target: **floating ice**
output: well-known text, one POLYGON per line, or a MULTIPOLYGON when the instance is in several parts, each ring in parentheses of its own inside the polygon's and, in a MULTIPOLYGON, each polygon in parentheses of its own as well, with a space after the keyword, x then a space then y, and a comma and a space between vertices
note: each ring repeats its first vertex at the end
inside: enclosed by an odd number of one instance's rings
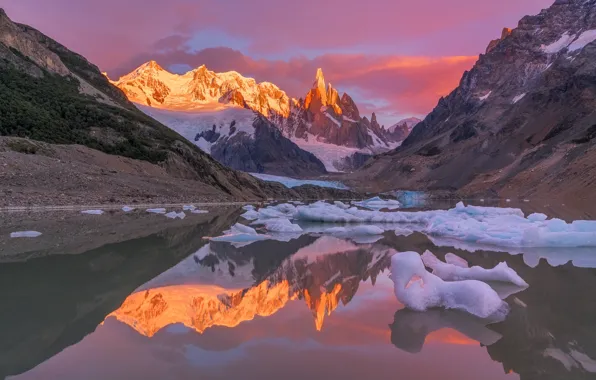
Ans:
POLYGON ((401 207, 401 203, 396 200, 384 200, 379 197, 375 197, 364 201, 356 202, 352 202, 354 205, 373 210, 390 209, 390 210, 397 209, 401 207))
POLYGON ((207 210, 193 209, 191 212, 191 213, 196 214, 206 214, 210 212, 207 210))
POLYGON ((228 242, 232 243, 238 247, 248 245, 254 242, 259 241, 271 239, 271 236, 267 235, 262 235, 258 234, 254 228, 238 223, 237 223, 228 230, 224 232, 224 235, 217 237, 210 238, 211 241, 215 241, 228 242))
POLYGON ((402 252, 394 255, 391 259, 391 276, 394 283, 394 289, 397 300, 409 308, 416 311, 424 311, 431 308, 439 307, 462 310, 482 318, 508 312, 507 304, 503 302, 497 293, 487 284, 481 281, 471 280, 452 282, 446 282, 426 270, 419 254, 415 252, 402 252))
POLYGON ((323 233, 335 236, 342 237, 369 236, 381 235, 385 232, 383 229, 377 226, 371 225, 360 225, 362 226, 344 227, 336 227, 325 229, 323 233))
POLYGON ((165 208, 154 208, 152 209, 147 209, 146 211, 150 213, 163 214, 167 213, 165 208))
POLYGON ((302 233, 303 231, 301 227, 295 224, 292 224, 288 219, 280 218, 270 219, 257 220, 250 224, 255 225, 263 225, 267 231, 273 232, 286 233, 302 233))
MULTIPOLYGON (((483 281, 490 281, 509 282, 521 287, 527 287, 528 285, 519 275, 504 262, 500 263, 492 269, 486 269, 476 266, 469 268, 442 262, 430 251, 426 251, 422 256, 422 260, 425 266, 433 270, 433 274, 445 281, 476 280, 483 281)), ((451 254, 450 260, 457 256, 451 254)))
POLYGON ((12 232, 10 235, 11 238, 34 238, 39 236, 43 234, 41 232, 33 231, 18 231, 16 232, 12 232))
POLYGON ((122 211, 126 212, 130 212, 134 210, 135 209, 129 206, 123 206, 122 209, 122 211))
POLYGON ((80 212, 83 214, 94 215, 101 215, 105 212, 101 210, 85 210, 80 212))
POLYGON ((175 218, 184 219, 186 216, 187 215, 183 212, 177 212, 173 211, 166 214, 165 215, 167 218, 172 219, 177 219, 175 218))
POLYGON ((340 201, 336 201, 335 200, 334 205, 342 209, 347 209, 351 208, 351 206, 340 201))
POLYGON ((394 232, 396 236, 409 236, 414 233, 414 231, 410 229, 406 228, 401 228, 399 227, 395 229, 394 232))
POLYGON ((196 209, 197 208, 193 205, 184 205, 183 208, 184 211, 191 211, 196 209))
POLYGON ((452 253, 447 253, 445 256, 445 260, 447 264, 455 265, 456 266, 462 268, 468 268, 469 266, 468 262, 464 259, 452 253))
POLYGON ((243 210, 248 211, 255 210, 255 206, 251 205, 246 205, 242 207, 243 210))

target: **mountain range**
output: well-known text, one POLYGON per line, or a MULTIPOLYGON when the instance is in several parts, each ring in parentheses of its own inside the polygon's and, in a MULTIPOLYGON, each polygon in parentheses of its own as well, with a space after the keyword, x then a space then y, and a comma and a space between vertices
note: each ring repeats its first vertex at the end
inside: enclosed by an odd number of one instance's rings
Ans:
MULTIPOLYGON (((133 202, 150 203, 196 200, 214 200, 262 199, 270 197, 297 197, 300 189, 288 189, 281 185, 263 182, 249 175, 235 171, 219 163, 177 133, 139 111, 117 87, 113 86, 95 65, 35 29, 25 25, 12 22, 0 8, 0 96, 3 100, 0 104, 0 160, 8 164, 0 166, 0 205, 78 203, 82 204, 125 203, 133 202)), ((303 155, 315 165, 322 166, 314 157, 303 155)), ((313 189, 302 188, 312 196, 313 189)))
POLYGON ((362 162, 374 154, 384 152, 396 147, 408 134, 417 118, 408 119, 389 129, 380 126, 373 112, 371 119, 361 116, 357 106, 351 97, 345 93, 341 96, 331 83, 326 84, 322 70, 318 69, 313 85, 303 99, 291 98, 277 86, 268 82, 259 83, 236 72, 216 73, 207 69, 204 65, 181 75, 168 72, 155 61, 150 61, 112 83, 119 88, 144 112, 180 133, 222 163, 238 170, 287 175, 315 175, 330 172, 356 169, 354 156, 362 156, 362 162), (238 106, 256 114, 251 118, 251 113, 238 111, 238 106), (281 136, 277 136, 274 129, 281 131, 281 136))
POLYGON ((368 183, 374 189, 388 190, 397 188, 456 191, 466 194, 488 193, 503 196, 537 196, 560 197, 572 200, 593 198, 592 190, 596 180, 596 76, 596 0, 558 0, 537 15, 523 17, 515 29, 505 29, 500 39, 492 41, 471 70, 464 73, 459 86, 447 96, 440 99, 433 111, 417 125, 400 147, 369 162, 353 177, 354 183, 368 183))

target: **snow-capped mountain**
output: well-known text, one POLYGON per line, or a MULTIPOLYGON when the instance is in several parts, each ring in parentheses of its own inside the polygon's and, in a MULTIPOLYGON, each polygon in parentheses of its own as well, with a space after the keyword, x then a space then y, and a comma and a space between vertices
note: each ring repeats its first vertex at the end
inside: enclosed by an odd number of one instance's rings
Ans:
MULTIPOLYGON (((255 136, 251 120, 244 115, 229 121, 230 107, 241 107, 263 115, 281 131, 282 137, 290 140, 304 150, 313 154, 323 163, 327 171, 353 170, 373 155, 393 149, 406 137, 409 131, 390 131, 380 126, 373 112, 371 119, 361 116, 357 106, 351 97, 345 93, 341 96, 330 82, 327 86, 322 70, 318 68, 313 85, 304 98, 299 100, 291 98, 281 89, 269 82, 257 83, 253 78, 246 78, 236 72, 215 73, 203 66, 181 75, 170 73, 154 61, 150 61, 112 83, 119 87, 130 100, 140 105, 143 111, 184 135, 217 159, 237 169, 245 170, 246 166, 238 162, 225 162, 213 152, 225 152, 229 157, 235 155, 235 148, 229 146, 231 139, 220 139, 221 136, 231 136, 229 132, 221 131, 219 126, 234 124, 236 137, 245 132, 244 137, 254 140, 255 136), (228 144, 228 148, 223 149, 222 143, 228 144)), ((259 163, 248 166, 252 170, 274 174, 297 174, 277 171, 273 172, 259 163)), ((284 169, 285 165, 274 165, 279 169, 284 169)), ((317 170, 304 174, 318 174, 317 170)), ((247 150, 245 140, 243 150, 247 150)))
POLYGON ((387 129, 388 134, 391 136, 394 141, 404 141, 416 125, 422 121, 415 117, 405 119, 401 120, 387 129))
POLYGON ((123 90, 128 99, 136 103, 157 108, 187 111, 220 104, 231 104, 250 109, 269 117, 272 113, 288 116, 291 101, 287 94, 271 83, 266 82, 258 83, 253 78, 246 78, 234 71, 222 73, 216 73, 207 69, 204 65, 182 75, 174 74, 165 70, 153 60, 142 65, 132 72, 111 83, 123 90))

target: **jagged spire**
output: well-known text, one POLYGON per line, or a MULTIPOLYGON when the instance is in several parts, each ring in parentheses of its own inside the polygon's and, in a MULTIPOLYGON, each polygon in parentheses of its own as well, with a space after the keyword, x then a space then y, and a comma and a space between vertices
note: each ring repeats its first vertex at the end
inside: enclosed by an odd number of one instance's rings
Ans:
POLYGON ((323 72, 321 68, 318 68, 317 71, 315 81, 313 84, 313 89, 318 89, 320 93, 322 105, 327 105, 327 92, 323 72))

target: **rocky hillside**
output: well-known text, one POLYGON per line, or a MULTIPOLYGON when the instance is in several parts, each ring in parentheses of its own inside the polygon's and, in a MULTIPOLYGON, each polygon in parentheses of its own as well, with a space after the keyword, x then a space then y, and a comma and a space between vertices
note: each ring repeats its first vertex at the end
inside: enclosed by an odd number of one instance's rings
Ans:
POLYGON ((480 56, 474 67, 463 75, 459 86, 448 96, 440 99, 435 109, 417 126, 399 148, 368 163, 355 178, 362 184, 365 177, 382 189, 446 189, 469 193, 490 192, 510 196, 524 196, 543 195, 578 198, 593 197, 592 189, 596 179, 596 157, 594 144, 596 135, 596 15, 596 0, 559 0, 535 16, 524 16, 516 29, 504 31, 501 38, 490 43, 486 54, 480 56))
MULTIPOLYGON (((0 9, 0 99, 0 135, 25 138, 52 144, 80 144, 90 149, 88 157, 100 157, 100 153, 122 156, 132 160, 125 167, 146 167, 145 171, 130 173, 137 175, 154 172, 167 177, 168 189, 175 192, 177 182, 190 181, 202 199, 251 199, 290 195, 286 189, 278 185, 262 182, 250 176, 226 168, 175 132, 139 111, 118 88, 114 87, 100 71, 83 57, 71 51, 29 26, 13 23, 4 12, 0 9)), ((56 157, 69 158, 59 153, 69 148, 41 145, 17 139, 3 141, 0 155, 12 164, 12 169, 5 165, 0 173, 8 182, 3 181, 1 190, 10 194, 22 194, 35 181, 24 179, 19 170, 29 169, 42 173, 49 173, 64 163, 56 157), (31 154, 44 156, 32 160, 31 154)), ((84 180, 85 173, 74 170, 79 164, 64 167, 73 178, 80 178, 84 186, 74 191, 93 191, 94 185, 84 180)), ((114 160, 98 160, 93 171, 118 172, 114 160)), ((145 193, 147 181, 127 181, 135 194, 145 193)), ((53 189, 37 183, 35 192, 51 193, 53 189)), ((91 164, 80 157, 81 166, 91 164)), ((127 193, 126 199, 135 197, 127 193)), ((167 192, 160 194, 167 199, 167 192)), ((101 200, 99 193, 95 199, 101 200)), ((10 196, 2 198, 14 199, 10 196)))

